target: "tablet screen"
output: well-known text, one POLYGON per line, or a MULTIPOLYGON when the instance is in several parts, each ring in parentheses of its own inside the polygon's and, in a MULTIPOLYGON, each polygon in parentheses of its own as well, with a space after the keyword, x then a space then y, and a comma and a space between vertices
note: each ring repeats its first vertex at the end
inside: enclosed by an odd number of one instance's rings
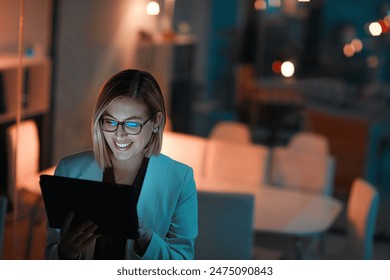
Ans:
POLYGON ((64 177, 47 175, 40 175, 40 184, 43 198, 48 219, 49 226, 55 228, 61 228, 65 218, 71 212, 75 213, 72 224, 72 227, 76 226, 89 219, 99 226, 96 233, 105 235, 135 239, 139 237, 138 226, 138 218, 136 204, 137 202, 135 189, 130 186, 64 177))

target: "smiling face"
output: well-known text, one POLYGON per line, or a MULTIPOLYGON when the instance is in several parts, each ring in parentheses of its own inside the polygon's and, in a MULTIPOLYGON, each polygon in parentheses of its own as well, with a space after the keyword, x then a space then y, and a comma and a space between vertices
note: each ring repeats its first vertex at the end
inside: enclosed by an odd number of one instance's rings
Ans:
MULTIPOLYGON (((122 125, 118 125, 116 132, 111 132, 103 131, 104 137, 112 153, 111 159, 113 163, 124 161, 142 160, 145 156, 144 149, 151 137, 154 128, 154 124, 152 120, 148 120, 143 126, 141 132, 137 135, 131 135, 125 132, 122 125)), ((140 123, 142 124, 150 118, 146 106, 140 102, 127 97, 121 97, 112 102, 101 118, 120 122, 127 121, 140 123)))
POLYGON ((150 73, 134 69, 126 69, 117 73, 107 80, 100 89, 93 113, 91 129, 92 135, 94 155, 97 162, 102 170, 112 166, 118 168, 122 168, 122 159, 126 159, 131 160, 137 157, 149 157, 160 154, 165 123, 166 114, 163 96, 160 88, 156 80, 150 73), (139 131, 135 122, 146 125, 144 125, 140 134, 136 135, 139 131), (117 132, 109 132, 115 130, 118 123, 120 124, 117 132), (101 120, 107 119, 110 114, 109 122, 101 120), (124 127, 129 133, 122 132, 124 127), (156 131, 152 132, 154 128, 158 128, 156 131))

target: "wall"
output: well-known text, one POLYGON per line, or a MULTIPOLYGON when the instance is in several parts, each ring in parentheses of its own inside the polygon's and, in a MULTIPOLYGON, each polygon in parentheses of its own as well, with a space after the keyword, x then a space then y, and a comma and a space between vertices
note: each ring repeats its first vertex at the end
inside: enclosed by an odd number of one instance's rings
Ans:
MULTIPOLYGON (((24 28, 23 37, 24 49, 34 47, 34 55, 48 55, 51 40, 52 0, 24 0, 24 28)), ((8 158, 9 154, 7 149, 5 132, 8 126, 15 121, 17 85, 16 73, 11 70, 2 73, 1 78, 7 76, 5 80, 1 79, 4 86, 4 91, 0 88, 0 109, 1 113, 0 130, 0 194, 6 193, 6 188, 8 183, 11 179, 8 175, 8 158), (8 101, 14 103, 9 113, 3 114, 8 101)), ((20 1, 16 0, 0 0, 0 56, 5 57, 9 55, 16 55, 18 52, 20 1)), ((36 103, 47 97, 45 88, 48 84, 44 82, 34 83, 41 79, 45 82, 45 71, 41 72, 39 67, 35 67, 34 73, 29 80, 29 84, 31 87, 28 91, 29 117, 33 117, 37 123, 40 131, 40 137, 44 133, 45 121, 43 121, 47 107, 45 102, 36 103), (40 98, 33 100, 32 96, 39 96, 40 98), (39 108, 39 112, 30 109, 35 109, 39 108)), ((44 145, 40 155, 45 154, 47 145, 44 145)), ((41 156, 41 163, 45 160, 45 156, 41 156)), ((44 142, 46 138, 42 137, 40 139, 44 142)), ((0 64, 4 63, 3 59, 0 64)))
POLYGON ((206 0, 176 0, 174 18, 174 27, 176 28, 180 23, 185 22, 189 23, 192 34, 195 34, 198 40, 198 44, 196 48, 196 57, 195 70, 194 68, 195 75, 194 79, 196 83, 200 88, 202 87, 207 75, 207 55, 209 42, 209 38, 208 34, 211 17, 210 17, 212 1, 206 0))
POLYGON ((250 1, 246 0, 176 0, 175 15, 175 24, 185 21, 191 25, 191 29, 198 39, 197 54, 195 69, 195 79, 201 91, 200 96, 206 99, 219 98, 223 97, 230 98, 232 88, 230 84, 226 86, 226 79, 231 82, 231 64, 236 62, 237 55, 239 51, 241 35, 243 31, 246 18, 247 7, 250 1))
POLYGON ((105 80, 115 73, 125 68, 133 67, 134 53, 138 29, 152 30, 155 26, 155 18, 145 14, 146 0, 85 0, 81 1, 73 0, 58 0, 55 7, 57 15, 56 22, 56 31, 55 47, 56 55, 53 112, 53 147, 52 160, 54 164, 59 158, 67 154, 92 147, 91 143, 90 128, 91 118, 94 105, 99 89, 105 80))
MULTIPOLYGON (((91 116, 97 93, 102 83, 110 76, 121 69, 134 66, 134 53, 138 30, 142 28, 151 31, 157 26, 157 18, 146 15, 144 11, 147 0, 85 0, 81 1, 71 0, 56 0, 56 8, 58 15, 56 22, 56 58, 55 73, 53 134, 54 135, 52 160, 55 162, 64 155, 91 147, 90 126, 91 116)), ((200 90, 205 89, 209 78, 210 67, 209 59, 216 54, 210 51, 210 24, 214 13, 224 13, 226 9, 215 10, 216 5, 224 8, 224 2, 219 0, 176 0, 174 25, 186 20, 192 27, 192 32, 198 39, 196 59, 195 80, 200 90)), ((237 28, 242 24, 242 8, 247 1, 235 0, 230 0, 229 5, 237 8, 239 15, 234 20, 237 28)))
MULTIPOLYGON (((51 23, 52 0, 27 0, 24 7, 25 12, 24 23, 24 46, 31 46, 41 53, 46 54, 50 46, 51 23)), ((17 53, 18 49, 19 8, 19 1, 15 0, 0 0, 0 53, 17 53)))

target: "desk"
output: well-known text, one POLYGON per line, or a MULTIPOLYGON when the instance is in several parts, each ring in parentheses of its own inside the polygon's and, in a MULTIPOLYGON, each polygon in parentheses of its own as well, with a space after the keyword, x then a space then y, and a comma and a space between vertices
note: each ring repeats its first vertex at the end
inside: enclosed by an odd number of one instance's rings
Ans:
POLYGON ((302 96, 298 90, 290 88, 281 88, 269 87, 271 88, 263 87, 259 87, 247 98, 256 103, 263 104, 285 105, 298 106, 302 106, 304 101, 302 96))
POLYGON ((291 235, 303 237, 303 236, 319 234, 328 230, 341 211, 343 205, 339 201, 333 198, 321 195, 318 195, 300 191, 288 190, 277 187, 267 186, 259 188, 259 191, 254 193, 255 197, 255 215, 254 228, 259 231, 271 232, 291 235))
POLYGON ((255 199, 254 229, 258 231, 271 232, 282 234, 288 234, 301 237, 321 233, 329 229, 329 228, 342 210, 342 203, 334 198, 322 195, 279 187, 271 186, 262 186, 246 184, 242 182, 231 180, 212 178, 200 178, 196 180, 197 184, 197 189, 204 191, 208 191, 253 194, 255 199))
POLYGON ((197 189, 204 191, 208 191, 238 193, 246 193, 253 194, 255 199, 254 230, 264 232, 290 235, 297 238, 296 246, 298 258, 302 255, 302 248, 298 248, 301 244, 300 238, 307 236, 314 236, 323 233, 328 230, 342 210, 342 203, 334 198, 322 195, 294 190, 290 190, 272 186, 262 186, 248 185, 230 180, 218 179, 213 178, 211 179, 201 179, 197 180, 197 189))

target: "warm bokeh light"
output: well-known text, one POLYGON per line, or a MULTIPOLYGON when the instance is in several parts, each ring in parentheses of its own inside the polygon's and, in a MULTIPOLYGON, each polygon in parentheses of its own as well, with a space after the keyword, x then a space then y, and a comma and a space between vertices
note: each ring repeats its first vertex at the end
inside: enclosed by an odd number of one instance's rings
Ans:
POLYGON ((267 4, 265 0, 257 0, 254 2, 254 6, 256 10, 266 10, 267 6, 267 4))
POLYGON ((281 65, 282 65, 281 61, 277 60, 273 62, 272 67, 273 72, 277 74, 281 73, 281 65))
POLYGON ((374 68, 378 67, 379 63, 379 60, 377 56, 372 55, 367 58, 367 63, 368 67, 373 68, 374 68))
POLYGON ((390 27, 390 15, 388 15, 384 17, 384 22, 389 29, 390 27))
POLYGON ((148 3, 146 7, 146 13, 149 15, 158 15, 160 11, 160 7, 158 3, 154 1, 152 1, 148 3))
POLYGON ((368 28, 371 35, 374 36, 379 36, 382 32, 382 28, 380 24, 381 23, 375 22, 371 22, 373 23, 370 23, 368 28))
POLYGON ((286 61, 282 63, 281 68, 281 72, 284 77, 291 77, 293 76, 295 72, 295 68, 293 63, 290 61, 286 61))
POLYGON ((385 33, 389 31, 389 27, 385 21, 386 20, 380 20, 377 22, 381 25, 382 33, 385 33))
POLYGON ((347 57, 352 57, 354 55, 355 51, 355 50, 352 44, 345 44, 343 50, 344 55, 347 57))
POLYGON ((298 2, 310 2, 312 0, 298 0, 298 2))
POLYGON ((353 46, 355 52, 359 52, 362 51, 363 47, 363 44, 361 40, 357 38, 356 38, 351 41, 351 45, 353 46))

